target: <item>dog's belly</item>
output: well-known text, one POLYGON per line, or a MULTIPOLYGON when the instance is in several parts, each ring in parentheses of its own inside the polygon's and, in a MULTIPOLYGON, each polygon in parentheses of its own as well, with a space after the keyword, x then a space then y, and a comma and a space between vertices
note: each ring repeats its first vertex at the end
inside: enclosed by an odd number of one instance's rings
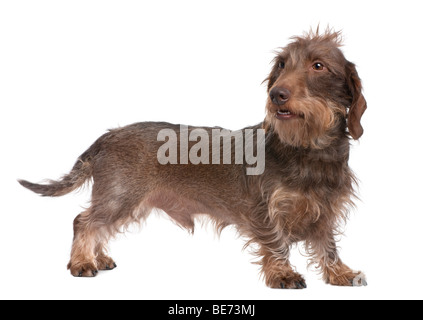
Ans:
POLYGON ((233 214, 227 210, 221 208, 217 205, 211 205, 198 200, 194 200, 188 197, 169 190, 159 190, 151 193, 146 199, 145 203, 148 207, 160 209, 167 213, 178 225, 192 231, 194 228, 194 218, 199 215, 208 215, 212 220, 217 221, 217 223, 225 226, 234 223, 233 214))

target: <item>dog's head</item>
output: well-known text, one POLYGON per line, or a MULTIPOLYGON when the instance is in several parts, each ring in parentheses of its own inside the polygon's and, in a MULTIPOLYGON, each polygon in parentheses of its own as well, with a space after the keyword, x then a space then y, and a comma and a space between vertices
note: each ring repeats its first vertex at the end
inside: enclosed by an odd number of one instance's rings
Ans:
POLYGON ((273 68, 267 79, 268 83, 268 98, 266 108, 267 114, 264 123, 264 129, 276 131, 282 142, 297 147, 324 148, 330 144, 333 139, 341 133, 345 133, 347 126, 349 135, 354 139, 359 139, 364 132, 360 122, 362 115, 366 109, 366 101, 363 96, 361 82, 354 64, 346 60, 340 49, 341 43, 341 33, 328 31, 320 35, 318 30, 301 37, 294 37, 292 42, 280 51, 274 60, 273 68))

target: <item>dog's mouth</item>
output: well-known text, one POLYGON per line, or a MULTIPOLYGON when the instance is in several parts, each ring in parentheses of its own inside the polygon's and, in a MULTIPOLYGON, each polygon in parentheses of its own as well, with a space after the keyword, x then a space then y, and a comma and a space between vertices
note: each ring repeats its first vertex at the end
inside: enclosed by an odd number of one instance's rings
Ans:
POLYGON ((280 120, 287 120, 294 119, 299 117, 301 116, 287 109, 278 109, 275 115, 276 118, 280 120))

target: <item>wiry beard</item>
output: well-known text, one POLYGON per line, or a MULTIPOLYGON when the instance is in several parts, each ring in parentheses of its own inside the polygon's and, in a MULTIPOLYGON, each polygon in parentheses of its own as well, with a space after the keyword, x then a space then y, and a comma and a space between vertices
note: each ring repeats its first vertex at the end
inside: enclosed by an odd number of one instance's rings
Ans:
POLYGON ((328 147, 337 136, 333 134, 334 129, 339 125, 339 119, 345 118, 346 114, 345 108, 335 103, 318 98, 305 94, 303 97, 290 100, 289 105, 281 107, 279 109, 287 109, 298 116, 293 119, 285 120, 280 120, 275 117, 279 106, 273 105, 269 98, 266 106, 267 112, 264 124, 266 130, 272 129, 279 137, 282 143, 295 147, 300 147, 316 149, 322 149, 328 147))

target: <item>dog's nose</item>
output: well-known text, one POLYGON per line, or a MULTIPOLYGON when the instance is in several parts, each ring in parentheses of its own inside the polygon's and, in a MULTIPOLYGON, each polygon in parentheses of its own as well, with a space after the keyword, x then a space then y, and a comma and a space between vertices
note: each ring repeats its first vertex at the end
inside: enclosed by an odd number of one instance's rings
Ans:
POLYGON ((270 98, 273 103, 277 105, 282 105, 286 103, 289 99, 291 93, 290 92, 288 89, 279 87, 274 87, 269 93, 270 98))

